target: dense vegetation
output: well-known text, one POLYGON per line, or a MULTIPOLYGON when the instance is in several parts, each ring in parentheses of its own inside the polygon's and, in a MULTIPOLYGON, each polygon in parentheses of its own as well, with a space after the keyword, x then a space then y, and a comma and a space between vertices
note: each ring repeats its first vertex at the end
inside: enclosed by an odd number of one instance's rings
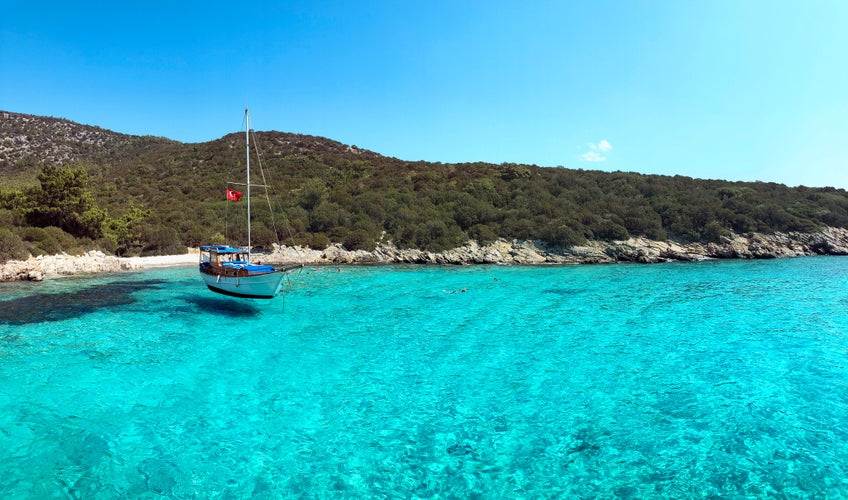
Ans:
MULTIPOLYGON (((253 243, 262 247, 276 241, 322 248, 335 241, 350 249, 371 249, 379 241, 394 241, 397 245, 439 251, 459 246, 471 238, 485 244, 499 238, 540 240, 557 247, 593 240, 617 240, 640 234, 656 240, 715 241, 730 232, 812 231, 823 226, 848 227, 848 192, 832 188, 787 187, 781 184, 732 182, 618 172, 613 173, 513 164, 451 164, 402 161, 321 138, 277 132, 256 133, 265 180, 270 187, 272 204, 254 199, 253 243)), ((225 202, 225 180, 239 182, 243 175, 243 134, 234 133, 208 143, 184 144, 160 138, 128 136, 61 120, 4 113, 0 126, 0 172, 7 181, 0 189, 0 259, 24 255, 96 248, 121 254, 172 253, 210 242, 244 242, 244 202, 225 202)))

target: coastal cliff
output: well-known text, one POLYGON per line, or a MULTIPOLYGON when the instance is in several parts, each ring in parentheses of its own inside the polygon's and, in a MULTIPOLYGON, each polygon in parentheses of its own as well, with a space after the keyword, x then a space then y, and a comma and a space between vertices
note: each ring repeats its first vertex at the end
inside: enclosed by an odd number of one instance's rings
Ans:
MULTIPOLYGON (((559 248, 547 246, 534 241, 502 240, 482 246, 473 241, 462 247, 442 252, 431 252, 414 249, 400 249, 391 243, 378 245, 373 251, 348 251, 337 243, 323 250, 275 245, 273 253, 257 254, 256 258, 268 264, 286 264, 299 263, 308 265, 371 264, 425 264, 458 265, 487 264, 518 265, 549 265, 631 263, 656 263, 676 261, 698 261, 710 259, 767 259, 819 255, 848 255, 848 228, 827 228, 814 233, 777 233, 768 235, 756 233, 723 237, 719 243, 691 243, 685 244, 668 241, 658 242, 641 237, 611 242, 590 242, 585 245, 559 248)), ((40 281, 46 276, 125 271, 160 266, 194 264, 197 260, 196 251, 184 255, 152 257, 120 258, 93 251, 80 256, 61 255, 32 257, 24 261, 10 261, 0 267, 0 281, 40 281)))

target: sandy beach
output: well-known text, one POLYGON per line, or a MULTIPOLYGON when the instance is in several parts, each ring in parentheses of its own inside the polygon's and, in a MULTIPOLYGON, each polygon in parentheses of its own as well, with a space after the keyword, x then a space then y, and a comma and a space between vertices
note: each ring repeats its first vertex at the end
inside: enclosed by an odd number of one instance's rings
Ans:
POLYGON ((181 255, 152 256, 140 257, 133 257, 119 258, 120 262, 132 269, 140 269, 162 267, 167 267, 197 264, 199 259, 199 253, 197 249, 190 249, 189 253, 181 255))

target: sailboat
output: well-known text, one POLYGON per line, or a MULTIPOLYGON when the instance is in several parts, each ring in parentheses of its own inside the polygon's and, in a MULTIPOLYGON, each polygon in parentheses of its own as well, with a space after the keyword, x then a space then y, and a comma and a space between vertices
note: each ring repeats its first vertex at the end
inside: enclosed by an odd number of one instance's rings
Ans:
MULTIPOLYGON (((250 138, 249 111, 245 108, 246 168, 247 234, 247 247, 237 247, 226 245, 208 245, 200 247, 199 273, 210 291, 225 295, 240 298, 272 299, 280 292, 285 275, 291 268, 275 268, 269 265, 255 264, 251 262, 251 234, 250 199, 251 195, 250 170, 250 138)), ((227 199, 238 201, 242 194, 227 187, 227 199)))

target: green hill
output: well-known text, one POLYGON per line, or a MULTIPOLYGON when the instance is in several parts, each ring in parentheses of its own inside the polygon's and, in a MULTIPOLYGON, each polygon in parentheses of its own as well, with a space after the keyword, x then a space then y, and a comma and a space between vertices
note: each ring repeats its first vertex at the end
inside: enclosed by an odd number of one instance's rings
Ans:
MULTIPOLYGON (((808 231, 827 226, 848 228, 848 194, 844 189, 797 187, 758 182, 750 183, 638 174, 538 167, 534 165, 473 163, 453 164, 402 161, 324 138, 272 131, 255 133, 262 165, 272 196, 272 205, 254 200, 254 243, 262 246, 278 241, 321 248, 331 242, 341 242, 349 249, 371 249, 377 241, 393 240, 398 246, 438 251, 456 247, 471 239, 486 243, 498 238, 539 240, 555 246, 566 246, 592 240, 614 240, 640 235, 656 240, 715 241, 727 233, 808 231), (263 223, 272 211, 276 224, 263 223)), ((131 136, 55 118, 0 112, 0 173, 5 181, 0 189, 0 259, 22 245, 31 253, 97 248, 120 253, 160 253, 220 240, 241 238, 237 224, 245 204, 224 202, 224 182, 243 179, 244 133, 232 133, 214 141, 188 144, 151 136, 131 136), (72 185, 80 189, 71 199, 52 200, 49 186, 58 191, 72 185)))

